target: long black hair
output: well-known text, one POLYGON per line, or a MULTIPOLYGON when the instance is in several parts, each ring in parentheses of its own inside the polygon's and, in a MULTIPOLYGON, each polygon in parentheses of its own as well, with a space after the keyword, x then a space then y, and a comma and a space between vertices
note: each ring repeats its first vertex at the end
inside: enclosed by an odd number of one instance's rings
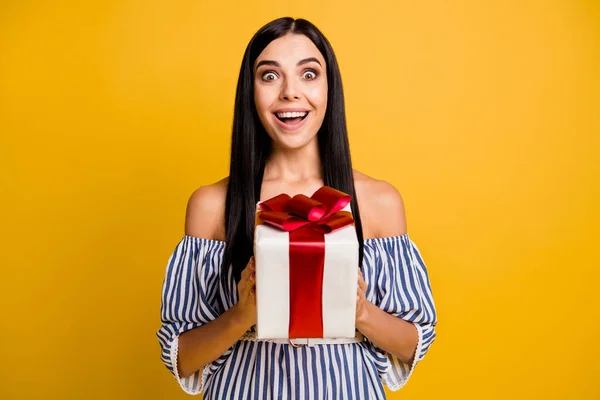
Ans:
POLYGON ((286 17, 270 22, 257 31, 248 44, 243 57, 237 86, 232 134, 229 178, 227 191, 225 216, 226 226, 226 243, 223 260, 223 277, 227 277, 230 263, 232 263, 235 282, 239 282, 240 276, 253 253, 256 205, 259 200, 266 159, 271 149, 271 140, 259 119, 254 101, 254 74, 253 67, 257 58, 270 42, 288 33, 305 35, 313 42, 325 59, 328 85, 328 97, 326 111, 322 125, 317 135, 324 184, 352 195, 351 207, 359 244, 359 266, 362 266, 363 252, 363 237, 361 221, 356 196, 346 123, 344 100, 341 76, 334 52, 329 42, 316 26, 306 20, 286 17))

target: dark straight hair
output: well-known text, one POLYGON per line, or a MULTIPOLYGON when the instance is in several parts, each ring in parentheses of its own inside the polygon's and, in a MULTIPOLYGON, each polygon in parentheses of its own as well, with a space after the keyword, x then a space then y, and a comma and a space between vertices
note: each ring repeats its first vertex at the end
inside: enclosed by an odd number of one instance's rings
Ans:
POLYGON ((325 59, 328 85, 328 96, 327 107, 323 122, 317 135, 324 184, 352 195, 351 210, 353 214, 359 245, 359 266, 362 266, 363 252, 363 239, 362 226, 356 196, 346 123, 344 99, 341 76, 334 52, 329 42, 316 26, 306 20, 287 17, 270 22, 257 31, 248 44, 243 57, 237 86, 232 134, 229 178, 227 191, 225 216, 226 226, 226 243, 222 266, 224 278, 228 276, 229 265, 232 264, 233 277, 237 283, 253 252, 256 205, 260 199, 265 163, 271 149, 271 140, 259 119, 254 101, 254 62, 270 42, 288 33, 304 35, 312 41, 325 59))

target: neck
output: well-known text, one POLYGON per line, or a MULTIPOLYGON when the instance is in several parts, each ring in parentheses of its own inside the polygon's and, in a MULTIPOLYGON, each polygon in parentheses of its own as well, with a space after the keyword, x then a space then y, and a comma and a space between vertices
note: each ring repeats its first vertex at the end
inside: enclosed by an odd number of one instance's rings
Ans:
POLYGON ((317 179, 322 181, 321 161, 318 146, 318 142, 316 138, 303 147, 295 149, 286 149, 274 147, 270 155, 266 161, 263 180, 268 181, 280 181, 290 183, 299 183, 317 179))

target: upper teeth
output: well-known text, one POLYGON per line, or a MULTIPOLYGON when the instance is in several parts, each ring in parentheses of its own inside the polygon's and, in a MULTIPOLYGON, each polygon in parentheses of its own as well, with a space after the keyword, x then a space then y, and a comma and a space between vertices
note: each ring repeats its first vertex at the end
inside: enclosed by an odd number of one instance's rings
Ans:
POLYGON ((288 118, 303 117, 307 115, 309 113, 307 112, 283 112, 281 113, 277 113, 277 116, 281 118, 288 118))

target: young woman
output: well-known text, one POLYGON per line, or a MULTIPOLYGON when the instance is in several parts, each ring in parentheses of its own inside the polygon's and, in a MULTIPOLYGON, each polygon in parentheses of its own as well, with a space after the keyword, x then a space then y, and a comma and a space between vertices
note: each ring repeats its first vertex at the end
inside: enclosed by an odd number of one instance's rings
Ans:
POLYGON ((188 202, 184 236, 169 259, 162 291, 161 316, 162 326, 157 333, 162 351, 162 360, 188 394, 198 394, 204 390, 204 399, 368 399, 385 397, 383 384, 396 391, 404 385, 417 364, 425 355, 435 338, 436 314, 427 272, 419 251, 407 234, 402 198, 393 186, 352 169, 347 135, 342 82, 335 55, 328 41, 314 25, 304 19, 280 18, 264 26, 252 38, 244 54, 236 94, 229 178, 195 190, 188 202), (324 184, 352 195, 351 207, 359 242, 360 271, 358 278, 356 317, 357 339, 350 343, 336 343, 334 339, 320 344, 304 346, 256 339, 251 328, 256 322, 256 304, 254 294, 254 263, 252 255, 256 204, 281 193, 311 195, 324 184))

